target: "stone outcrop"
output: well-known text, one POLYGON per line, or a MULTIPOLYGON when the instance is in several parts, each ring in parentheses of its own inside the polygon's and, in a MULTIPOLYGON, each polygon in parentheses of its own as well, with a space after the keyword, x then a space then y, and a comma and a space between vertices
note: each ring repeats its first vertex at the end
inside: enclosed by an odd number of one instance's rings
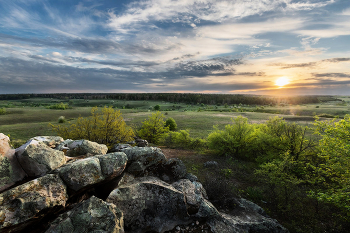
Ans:
POLYGON ((28 175, 28 176, 35 177, 41 176, 61 166, 66 163, 66 157, 63 152, 53 149, 48 146, 42 142, 30 144, 25 147, 22 153, 17 155, 20 164, 23 169, 28 175))
POLYGON ((59 137, 36 137, 29 140, 15 151, 11 147, 7 136, 0 134, 0 212, 0 232, 51 233, 75 232, 136 233, 159 232, 197 232, 220 233, 232 232, 279 233, 289 232, 275 220, 268 217, 262 208, 247 200, 235 198, 235 207, 230 214, 220 213, 208 199, 206 192, 196 176, 186 172, 186 167, 180 159, 167 159, 159 148, 151 147, 119 147, 120 152, 107 153, 107 146, 85 140, 64 140, 59 137), (25 171, 15 173, 23 167, 30 177, 26 180, 22 180, 26 175, 25 171))
POLYGON ((76 141, 71 141, 67 144, 68 150, 66 155, 72 157, 87 155, 87 154, 91 156, 96 155, 103 155, 107 153, 108 149, 106 145, 100 144, 86 140, 74 140, 76 141))
POLYGON ((0 194, 0 231, 5 231, 7 227, 13 231, 17 231, 23 229, 27 224, 21 225, 21 223, 26 223, 30 220, 36 220, 44 217, 46 213, 47 213, 55 207, 65 206, 67 199, 68 199, 66 187, 65 185, 58 175, 50 174, 28 182, 0 194))
POLYGON ((99 232, 124 233, 123 213, 113 204, 105 202, 102 200, 93 196, 91 198, 80 203, 71 210, 60 215, 51 223, 51 227, 45 233, 64 233, 87 232, 99 232))
POLYGON ((24 179, 27 175, 22 168, 19 163, 15 154, 15 150, 11 148, 10 144, 10 140, 9 137, 1 133, 0 134, 0 191, 2 191, 14 185, 15 183, 20 181, 24 179))

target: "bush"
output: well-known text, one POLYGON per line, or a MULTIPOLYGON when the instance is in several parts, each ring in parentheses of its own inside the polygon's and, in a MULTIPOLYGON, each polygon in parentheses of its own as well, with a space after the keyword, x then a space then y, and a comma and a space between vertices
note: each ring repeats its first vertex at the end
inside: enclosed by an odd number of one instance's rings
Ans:
POLYGON ((174 119, 172 118, 168 118, 165 123, 165 126, 170 128, 168 129, 171 131, 175 131, 177 129, 177 125, 174 119))
POLYGON ((65 123, 66 121, 65 117, 64 116, 60 116, 58 119, 58 123, 65 123))
POLYGON ((141 128, 138 133, 140 137, 147 140, 151 143, 157 143, 162 136, 166 133, 169 132, 169 128, 165 126, 164 117, 164 116, 161 112, 157 111, 157 112, 152 114, 149 118, 149 119, 144 121, 141 128))
POLYGON ((0 115, 5 115, 7 113, 5 108, 0 108, 0 115))
POLYGON ((163 145, 174 148, 179 148, 196 149, 200 149, 205 147, 207 142, 203 139, 197 138, 191 138, 188 130, 181 130, 178 132, 170 132, 167 134, 165 134, 161 137, 160 142, 163 145))
POLYGON ((214 132, 210 133, 208 137, 208 144, 209 148, 214 150, 218 152, 219 154, 223 155, 227 155, 237 157, 245 158, 249 157, 249 152, 254 146, 254 141, 255 137, 254 130, 254 126, 249 124, 247 118, 239 116, 231 121, 234 124, 226 125, 224 130, 220 130, 216 127, 214 127, 214 132))
POLYGON ((155 107, 154 105, 154 110, 157 111, 161 110, 160 109, 160 105, 156 105, 155 107))
POLYGON ((47 108, 50 109, 59 109, 64 110, 68 108, 68 104, 65 104, 61 102, 61 103, 48 106, 47 108))
POLYGON ((91 111, 92 116, 87 118, 79 117, 75 124, 71 123, 67 126, 62 126, 54 125, 50 124, 53 130, 60 136, 64 138, 69 138, 75 140, 80 139, 84 139, 92 141, 99 143, 106 144, 110 148, 114 145, 118 143, 122 143, 127 142, 133 140, 134 134, 133 130, 127 126, 122 116, 121 115, 120 111, 115 110, 111 107, 104 107, 101 113, 98 112, 98 108, 94 107, 91 111))

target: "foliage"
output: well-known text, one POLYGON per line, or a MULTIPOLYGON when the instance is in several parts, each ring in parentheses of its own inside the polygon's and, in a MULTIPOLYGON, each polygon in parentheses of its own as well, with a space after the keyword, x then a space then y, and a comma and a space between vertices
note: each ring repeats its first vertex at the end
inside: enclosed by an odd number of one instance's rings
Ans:
POLYGON ((226 125, 224 130, 221 130, 214 126, 214 132, 210 133, 208 137, 208 144, 209 148, 214 150, 218 152, 219 154, 223 155, 227 155, 237 157, 247 158, 252 147, 254 147, 254 143, 255 135, 254 131, 255 129, 254 125, 249 124, 247 118, 240 116, 236 118, 232 119, 232 124, 226 125))
POLYGON ((58 119, 58 123, 65 123, 66 121, 65 117, 64 116, 60 116, 58 119))
POLYGON ((196 149, 200 149, 206 147, 206 141, 203 139, 190 137, 189 131, 187 130, 181 130, 178 132, 170 132, 166 134, 165 134, 161 137, 160 142, 162 145, 166 145, 167 147, 178 148, 196 149))
POLYGON ((0 115, 5 115, 7 112, 5 108, 0 108, 0 115))
POLYGON ((47 108, 50 109, 59 109, 64 110, 68 108, 69 107, 68 104, 65 104, 61 102, 61 103, 56 104, 48 106, 47 108))
POLYGON ((334 119, 330 121, 320 121, 317 117, 315 124, 316 128, 315 133, 321 136, 319 143, 318 163, 314 164, 313 170, 316 175, 315 179, 315 183, 318 184, 319 189, 310 191, 310 195, 317 198, 322 201, 334 204, 346 210, 349 218, 350 218, 350 169, 350 115, 346 115, 344 119, 337 121, 334 119))
POLYGON ((99 143, 106 144, 109 148, 118 143, 130 141, 133 139, 134 133, 132 129, 127 126, 120 112, 110 107, 109 108, 105 107, 103 108, 101 114, 96 106, 91 111, 92 116, 84 118, 80 116, 75 123, 71 123, 67 126, 58 125, 54 125, 50 124, 52 128, 58 135, 64 138, 69 138, 74 140, 79 139, 85 139, 99 143))
POLYGON ((168 118, 165 123, 165 126, 170 128, 168 129, 171 131, 175 131, 177 129, 177 125, 174 119, 172 118, 168 118))
POLYGON ((157 143, 162 136, 164 134, 168 132, 169 132, 169 127, 166 127, 165 124, 164 120, 164 116, 161 112, 157 111, 157 112, 152 114, 149 118, 142 123, 142 126, 138 133, 140 137, 147 140, 151 143, 157 143))
POLYGON ((155 105, 154 108, 155 111, 159 111, 160 109, 160 105, 155 105))

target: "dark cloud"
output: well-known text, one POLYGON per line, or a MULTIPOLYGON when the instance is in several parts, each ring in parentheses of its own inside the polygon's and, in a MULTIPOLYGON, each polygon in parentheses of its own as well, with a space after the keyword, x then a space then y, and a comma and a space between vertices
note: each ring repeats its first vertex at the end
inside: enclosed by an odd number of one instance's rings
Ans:
POLYGON ((350 74, 344 73, 313 73, 312 75, 315 77, 325 77, 340 78, 350 78, 350 74))
POLYGON ((265 73, 263 72, 239 72, 241 73, 237 73, 237 75, 248 76, 265 76, 265 73))

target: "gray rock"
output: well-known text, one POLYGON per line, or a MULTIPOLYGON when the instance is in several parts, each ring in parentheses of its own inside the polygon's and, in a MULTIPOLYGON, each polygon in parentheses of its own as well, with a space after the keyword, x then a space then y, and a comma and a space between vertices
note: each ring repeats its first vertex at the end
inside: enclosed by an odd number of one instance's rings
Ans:
POLYGON ((79 204, 71 210, 67 212, 62 214, 55 220, 50 225, 52 226, 45 233, 66 233, 87 232, 124 233, 123 222, 123 213, 113 204, 105 202, 102 200, 93 196, 91 198, 79 204))
POLYGON ((218 163, 215 161, 208 161, 203 164, 205 168, 217 168, 218 167, 218 163))
POLYGON ((109 151, 114 152, 120 152, 124 149, 128 148, 132 148, 132 146, 128 144, 123 144, 119 143, 115 145, 114 145, 112 149, 109 151))
POLYGON ((187 173, 186 167, 183 162, 179 159, 175 158, 170 158, 172 159, 167 160, 163 166, 163 172, 162 179, 167 182, 170 181, 175 181, 181 179, 185 177, 187 173), (163 179, 166 175, 167 179, 163 179))
POLYGON ((65 140, 61 137, 57 136, 38 136, 31 139, 38 141, 39 142, 43 142, 43 143, 51 148, 55 148, 65 140))
POLYGON ((136 139, 135 142, 138 147, 148 147, 148 145, 149 145, 147 140, 141 139, 136 139))
POLYGON ((23 153, 17 155, 18 160, 20 164, 23 169, 29 176, 34 177, 41 176, 61 166, 66 163, 66 157, 63 152, 53 149, 49 147, 42 142, 36 143, 31 143, 23 149, 23 153))
POLYGON ((99 144, 95 142, 93 142, 86 140, 76 140, 68 144, 68 146, 69 150, 68 150, 66 155, 72 157, 74 157, 88 154, 92 156, 93 155, 102 155, 106 154, 108 150, 107 146, 103 144, 99 144))
POLYGON ((11 148, 10 144, 10 140, 9 137, 1 133, 0 134, 0 191, 2 191, 12 186, 17 182, 23 180, 27 175, 22 168, 18 162, 18 161, 15 155, 15 150, 11 148))
POLYGON ((195 181, 198 182, 198 179, 196 175, 195 177, 195 175, 191 173, 187 173, 184 177, 184 179, 187 179, 193 182, 195 181))
POLYGON ((54 172, 59 174, 62 179, 69 188, 75 191, 77 191, 83 188, 91 185, 96 184, 104 180, 104 176, 101 169, 100 163, 98 158, 94 157, 83 159, 70 163, 68 163, 64 166, 55 170, 54 172))
POLYGON ((10 227, 16 232, 16 226, 23 228, 20 224, 29 220, 42 218, 49 210, 59 206, 65 206, 67 199, 68 199, 66 187, 58 175, 49 174, 40 178, 33 180, 9 190, 6 191, 0 194, 0 231, 10 227))
POLYGON ((176 225, 189 223, 190 220, 184 200, 184 194, 168 184, 155 177, 141 177, 129 183, 120 186, 109 195, 106 201, 114 204, 120 208, 124 214, 125 230, 129 232, 138 233, 150 231, 158 232, 162 232, 173 229, 176 225))
POLYGON ((127 162, 127 157, 125 153, 121 152, 114 152, 116 153, 111 153, 104 155, 100 155, 94 156, 99 159, 100 164, 102 171, 102 172, 105 177, 110 179, 118 176, 123 172, 126 166, 127 162))

